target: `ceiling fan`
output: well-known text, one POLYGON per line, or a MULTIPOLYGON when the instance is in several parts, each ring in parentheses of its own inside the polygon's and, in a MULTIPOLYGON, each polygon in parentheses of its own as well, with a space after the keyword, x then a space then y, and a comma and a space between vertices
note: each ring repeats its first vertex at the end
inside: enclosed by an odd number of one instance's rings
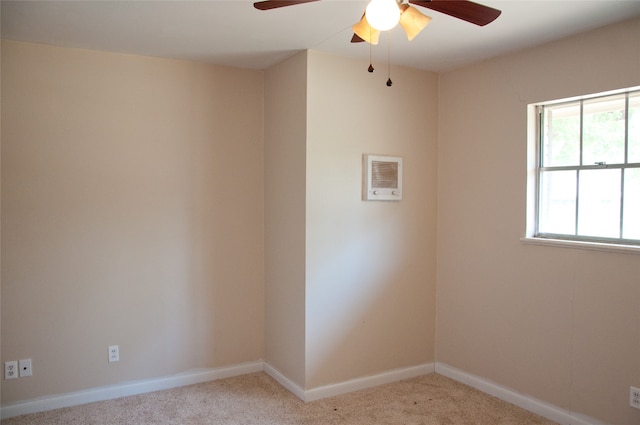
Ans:
MULTIPOLYGON (((365 41, 377 45, 380 32, 390 29, 398 23, 403 27, 410 42, 432 19, 427 16, 411 5, 411 4, 434 10, 479 26, 484 26, 492 22, 501 14, 499 10, 467 0, 372 0, 360 21, 353 26, 354 34, 351 40, 352 43, 365 41), (388 8, 386 11, 381 11, 381 18, 386 18, 390 15, 394 15, 394 22, 389 24, 380 22, 375 15, 376 11, 371 8, 374 3, 388 8)), ((254 3, 254 8, 261 10, 268 10, 312 2, 320 0, 262 0, 254 3)))

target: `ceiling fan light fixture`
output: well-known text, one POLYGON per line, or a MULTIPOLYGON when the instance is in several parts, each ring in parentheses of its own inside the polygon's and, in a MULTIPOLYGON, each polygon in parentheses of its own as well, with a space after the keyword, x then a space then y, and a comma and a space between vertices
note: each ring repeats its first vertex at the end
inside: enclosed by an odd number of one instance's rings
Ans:
POLYGON ((405 4, 401 5, 402 12, 400 20, 400 24, 404 29, 408 39, 408 41, 411 41, 428 25, 432 18, 423 14, 415 8, 405 4))
POLYGON ((400 10, 396 0, 371 0, 366 9, 365 15, 367 20, 372 27, 380 31, 386 31, 395 27, 400 20, 400 10))
POLYGON ((359 22, 352 26, 352 29, 355 34, 363 40, 371 44, 376 45, 378 44, 379 40, 380 31, 372 27, 363 14, 362 18, 359 22))

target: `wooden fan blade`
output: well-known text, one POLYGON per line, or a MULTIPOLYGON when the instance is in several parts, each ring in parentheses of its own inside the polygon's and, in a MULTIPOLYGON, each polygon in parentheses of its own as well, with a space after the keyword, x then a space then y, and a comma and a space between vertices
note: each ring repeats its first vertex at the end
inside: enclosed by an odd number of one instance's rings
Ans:
POLYGON ((410 3, 440 12, 480 26, 484 26, 494 21, 502 12, 496 9, 467 0, 409 0, 410 3))
POLYGON ((354 33, 351 40, 351 43, 356 43, 365 42, 365 40, 358 36, 358 35, 354 33))
POLYGON ((318 1, 320 0, 265 0, 259 1, 253 4, 256 9, 261 10, 268 10, 295 5, 312 2, 318 1))

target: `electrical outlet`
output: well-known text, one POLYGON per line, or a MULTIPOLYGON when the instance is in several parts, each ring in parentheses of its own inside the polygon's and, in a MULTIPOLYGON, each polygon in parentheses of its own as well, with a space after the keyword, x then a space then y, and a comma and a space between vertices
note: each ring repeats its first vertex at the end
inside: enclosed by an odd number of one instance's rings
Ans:
POLYGON ((25 377, 32 376, 32 360, 30 359, 24 359, 19 361, 19 377, 25 377))
POLYGON ((108 346, 108 359, 109 363, 119 361, 119 347, 118 345, 108 346))
POLYGON ((640 409, 640 389, 632 386, 630 388, 630 406, 635 408, 640 409))
POLYGON ((11 379, 18 378, 18 362, 16 361, 8 361, 6 362, 5 363, 5 379, 11 379))

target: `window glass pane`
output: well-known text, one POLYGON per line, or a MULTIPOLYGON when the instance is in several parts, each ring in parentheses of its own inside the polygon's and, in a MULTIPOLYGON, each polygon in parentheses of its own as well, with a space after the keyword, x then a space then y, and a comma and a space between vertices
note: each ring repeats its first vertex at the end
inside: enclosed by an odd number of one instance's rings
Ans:
POLYGON ((544 109, 544 118, 545 128, 543 129, 542 166, 555 166, 580 165, 580 103, 571 103, 554 106, 546 106, 544 109))
POLYGON ((625 144, 625 95, 617 95, 585 101, 583 107, 583 165, 591 165, 597 162, 605 162, 609 164, 624 162, 625 144))
POLYGON ((629 145, 628 162, 633 163, 640 163, 640 93, 638 93, 629 96, 629 128, 628 141, 629 145))
POLYGON ((620 169, 599 169, 597 170, 586 170, 580 171, 579 207, 578 216, 578 235, 586 236, 616 238, 620 238, 620 206, 621 184, 620 169))
POLYGON ((539 222, 539 233, 549 233, 575 235, 576 202, 576 178, 577 172, 574 170, 556 171, 542 172, 540 177, 539 222))
POLYGON ((640 240, 640 169, 636 168, 625 170, 624 203, 623 220, 623 238, 628 239, 636 239, 640 240))

